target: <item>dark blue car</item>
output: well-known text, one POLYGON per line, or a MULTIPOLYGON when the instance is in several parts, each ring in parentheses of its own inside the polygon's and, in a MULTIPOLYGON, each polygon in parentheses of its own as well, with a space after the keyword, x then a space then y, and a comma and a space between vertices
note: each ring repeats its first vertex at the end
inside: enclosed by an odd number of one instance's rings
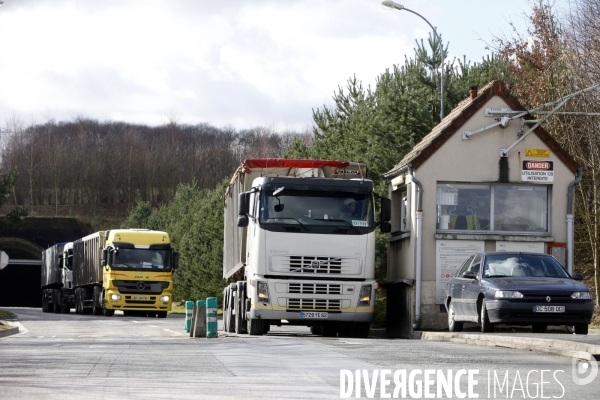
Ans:
POLYGON ((594 308, 594 303, 588 287, 579 281, 583 278, 580 274, 574 274, 572 278, 554 257, 545 254, 497 252, 475 254, 468 258, 459 269, 455 277, 447 283, 445 304, 448 311, 449 331, 462 331, 463 322, 474 322, 480 324, 482 333, 494 331, 494 324, 531 325, 535 333, 544 333, 549 325, 565 325, 574 326, 576 334, 587 334, 594 308))

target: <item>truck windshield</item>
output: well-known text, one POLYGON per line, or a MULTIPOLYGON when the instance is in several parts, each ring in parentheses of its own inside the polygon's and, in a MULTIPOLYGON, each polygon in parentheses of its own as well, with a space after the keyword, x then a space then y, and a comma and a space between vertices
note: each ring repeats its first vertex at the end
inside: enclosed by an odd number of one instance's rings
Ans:
POLYGON ((146 270, 167 271, 171 271, 170 250, 137 249, 119 249, 116 251, 112 252, 112 259, 111 268, 115 269, 138 270, 146 270))
POLYGON ((260 206, 260 224, 287 224, 311 227, 319 226, 324 227, 337 227, 349 229, 359 233, 359 228, 372 228, 374 224, 374 217, 372 195, 367 193, 321 190, 299 190, 292 187, 276 188, 266 184, 262 190, 260 206))

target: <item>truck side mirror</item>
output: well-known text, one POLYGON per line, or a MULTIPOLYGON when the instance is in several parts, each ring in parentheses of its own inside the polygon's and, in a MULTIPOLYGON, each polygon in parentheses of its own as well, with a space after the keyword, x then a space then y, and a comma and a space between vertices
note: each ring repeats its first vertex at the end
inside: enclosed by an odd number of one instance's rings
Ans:
POLYGON ((383 221, 390 221, 391 217, 391 200, 386 198, 381 198, 381 213, 380 220, 383 221))
POLYGON ((383 233, 387 233, 391 232, 391 225, 390 223, 386 221, 382 221, 380 227, 380 231, 383 233))
POLYGON ((173 269, 177 269, 179 266, 179 256, 180 256, 179 252, 173 252, 173 269))
POLYGON ((102 252, 101 266, 103 266, 103 267, 107 265, 108 256, 109 252, 108 249, 103 249, 102 252))
POLYGON ((249 222, 249 220, 247 216, 245 215, 240 215, 238 218, 237 222, 237 226, 240 227, 247 227, 249 222))
POLYGON ((249 212, 249 197, 250 193, 246 192, 244 192, 239 194, 238 213, 238 215, 242 216, 246 216, 249 212))

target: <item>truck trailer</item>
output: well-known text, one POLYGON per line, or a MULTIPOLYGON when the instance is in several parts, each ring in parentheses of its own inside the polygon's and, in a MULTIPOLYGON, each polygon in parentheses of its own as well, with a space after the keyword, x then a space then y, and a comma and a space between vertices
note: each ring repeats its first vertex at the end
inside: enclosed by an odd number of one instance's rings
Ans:
POLYGON ((377 287, 375 279, 375 246, 377 225, 384 232, 390 232, 390 199, 381 198, 381 213, 378 222, 375 217, 375 197, 372 181, 367 179, 367 168, 365 163, 329 160, 248 159, 235 171, 224 197, 224 234, 223 277, 232 282, 223 289, 224 331, 260 335, 267 333, 271 325, 291 324, 309 326, 312 333, 327 336, 367 337, 374 314, 375 291, 377 287))
POLYGON ((90 314, 112 316, 116 310, 122 310, 125 315, 154 316, 164 318, 171 309, 173 284, 173 271, 178 265, 178 253, 174 252, 170 244, 169 235, 165 232, 140 229, 99 231, 73 242, 73 283, 75 290, 75 309, 78 314, 90 314))
POLYGON ((72 243, 59 243, 54 245, 42 252, 42 263, 41 274, 42 280, 41 284, 42 292, 42 312, 69 313, 71 308, 74 307, 74 290, 72 280, 72 270, 70 260, 65 254, 72 254, 72 243))

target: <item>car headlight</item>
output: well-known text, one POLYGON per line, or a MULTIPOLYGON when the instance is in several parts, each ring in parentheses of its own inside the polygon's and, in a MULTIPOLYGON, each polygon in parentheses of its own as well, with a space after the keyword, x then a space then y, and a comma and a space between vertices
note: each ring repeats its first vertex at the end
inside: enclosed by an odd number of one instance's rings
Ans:
POLYGON ((111 296, 111 300, 113 301, 117 301, 121 300, 121 295, 117 294, 112 294, 111 296))
POLYGON ((372 287, 372 285, 363 285, 361 288, 359 299, 358 306, 368 306, 370 303, 372 287))
POLYGON ((269 300, 268 285, 268 283, 263 281, 259 281, 257 286, 257 290, 258 300, 261 302, 268 302, 269 300))
POLYGON ((164 295, 159 298, 159 301, 166 303, 168 303, 170 298, 168 295, 164 295))
POLYGON ((591 299, 591 293, 589 292, 574 292, 571 296, 572 299, 591 299))
POLYGON ((524 297, 523 294, 517 291, 515 291, 499 290, 495 292, 495 298, 500 299, 519 299, 524 297))

